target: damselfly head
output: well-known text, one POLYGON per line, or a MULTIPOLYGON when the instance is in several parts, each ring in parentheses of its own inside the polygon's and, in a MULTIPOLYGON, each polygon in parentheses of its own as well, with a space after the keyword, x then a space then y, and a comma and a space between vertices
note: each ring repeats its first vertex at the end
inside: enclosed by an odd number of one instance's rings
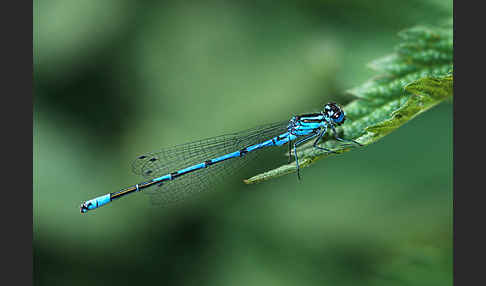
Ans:
POLYGON ((335 103, 331 102, 331 103, 326 104, 323 111, 324 115, 334 123, 338 125, 339 125, 343 124, 346 118, 345 117, 344 111, 335 103))

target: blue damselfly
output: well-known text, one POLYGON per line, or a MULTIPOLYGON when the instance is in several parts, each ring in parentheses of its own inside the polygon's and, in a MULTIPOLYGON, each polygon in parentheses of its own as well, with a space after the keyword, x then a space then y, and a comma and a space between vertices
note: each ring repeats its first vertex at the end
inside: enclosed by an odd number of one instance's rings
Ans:
POLYGON ((157 192, 163 202, 175 202, 183 199, 189 195, 204 190, 206 185, 219 178, 236 170, 248 161, 249 155, 265 148, 289 144, 289 162, 292 148, 296 164, 298 178, 300 179, 299 161, 296 147, 305 142, 314 139, 313 147, 328 152, 335 152, 317 145, 325 133, 330 129, 335 139, 342 142, 350 142, 362 145, 354 140, 346 140, 338 137, 335 128, 345 122, 345 112, 336 103, 327 103, 321 112, 294 116, 288 121, 270 124, 239 132, 193 142, 163 149, 159 151, 146 153, 136 158, 132 163, 132 171, 147 178, 148 180, 116 192, 111 193, 83 202, 80 208, 81 213, 98 208, 118 198, 153 187, 158 187, 157 192))

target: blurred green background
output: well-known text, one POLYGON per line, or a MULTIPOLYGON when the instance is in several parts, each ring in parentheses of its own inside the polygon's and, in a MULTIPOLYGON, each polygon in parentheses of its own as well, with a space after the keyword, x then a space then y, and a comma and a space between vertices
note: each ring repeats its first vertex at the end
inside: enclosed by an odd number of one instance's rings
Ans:
POLYGON ((258 163, 259 170, 250 168, 228 179, 199 200, 167 208, 151 207, 148 196, 136 194, 86 215, 79 214, 79 205, 83 201, 142 181, 129 171, 129 162, 140 153, 289 118, 292 114, 317 111, 330 100, 345 104, 353 98, 343 92, 377 75, 366 67, 367 63, 392 52, 398 41, 397 32, 417 24, 436 24, 452 15, 452 1, 430 0, 388 1, 384 0, 324 1, 190 1, 46 0, 34 2, 34 191, 34 280, 36 285, 407 285, 452 285, 452 104, 445 103, 423 114, 375 144, 323 160, 303 170, 303 181, 299 182, 294 174, 256 185, 244 185, 241 180, 286 162, 285 148, 258 163))

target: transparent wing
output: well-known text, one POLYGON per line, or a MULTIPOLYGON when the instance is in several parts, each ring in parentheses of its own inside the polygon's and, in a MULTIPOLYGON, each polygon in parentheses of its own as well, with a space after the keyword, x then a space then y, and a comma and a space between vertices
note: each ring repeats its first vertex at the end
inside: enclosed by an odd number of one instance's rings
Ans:
MULTIPOLYGON (((163 149, 155 152, 149 152, 137 157, 132 163, 132 171, 136 174, 144 176, 146 178, 154 178, 177 171, 184 168, 224 155, 261 142, 270 139, 287 131, 288 120, 287 121, 269 124, 250 129, 240 132, 214 137, 163 149)), ((158 205, 163 205, 180 201, 190 196, 207 190, 209 185, 212 185, 241 168, 248 162, 255 159, 260 150, 250 152, 242 157, 233 158, 181 176, 171 181, 166 181, 160 186, 147 191, 146 193, 150 194, 152 203, 158 205)))

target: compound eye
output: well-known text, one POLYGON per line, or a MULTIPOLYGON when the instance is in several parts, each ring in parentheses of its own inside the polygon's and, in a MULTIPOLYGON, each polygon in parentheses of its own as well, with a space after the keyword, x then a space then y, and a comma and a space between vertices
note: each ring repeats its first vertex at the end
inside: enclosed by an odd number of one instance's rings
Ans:
POLYGON ((334 119, 338 119, 340 117, 341 113, 337 112, 339 113, 336 113, 333 115, 334 119))

